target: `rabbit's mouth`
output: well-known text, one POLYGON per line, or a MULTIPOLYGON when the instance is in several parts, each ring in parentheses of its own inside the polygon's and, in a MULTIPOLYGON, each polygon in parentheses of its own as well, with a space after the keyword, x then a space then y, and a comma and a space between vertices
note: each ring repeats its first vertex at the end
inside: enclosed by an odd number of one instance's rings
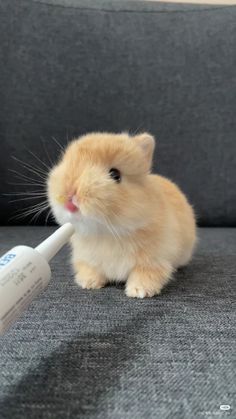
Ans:
POLYGON ((76 200, 75 201, 74 195, 72 198, 68 199, 65 203, 65 207, 69 212, 74 213, 78 211, 79 211, 79 207, 76 200))
POLYGON ((74 205, 72 201, 67 201, 65 205, 65 208, 69 211, 73 213, 79 210, 78 209, 75 205, 74 205))

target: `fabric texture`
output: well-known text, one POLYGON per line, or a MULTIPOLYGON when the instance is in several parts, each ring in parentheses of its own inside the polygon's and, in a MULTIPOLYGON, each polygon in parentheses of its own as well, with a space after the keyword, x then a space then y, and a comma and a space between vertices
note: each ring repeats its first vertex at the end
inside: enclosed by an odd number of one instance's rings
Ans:
MULTIPOLYGON (((52 279, 50 285, 33 303, 20 320, 0 340, 0 419, 55 419, 76 418, 99 419, 144 419, 148 418, 177 419, 226 418, 229 413, 234 417, 236 389, 235 358, 235 283, 236 261, 235 257, 236 239, 236 229, 203 228, 199 232, 200 241, 196 254, 191 264, 177 273, 174 280, 168 285, 160 296, 142 300, 127 298, 121 285, 113 285, 97 291, 82 290, 74 283, 70 267, 68 250, 64 250, 52 261, 52 279), (231 406, 230 413, 219 410, 222 404, 231 406)), ((51 232, 53 227, 1 227, 0 232, 1 253, 17 243, 24 243, 34 246, 51 232)))
MULTIPOLYGON (((21 177, 18 184, 30 179, 35 182, 36 174, 22 168, 12 155, 33 166, 40 165, 38 158, 46 164, 55 161, 59 149, 51 137, 56 137, 64 146, 69 138, 91 131, 149 131, 157 137, 157 144, 154 162, 154 171, 167 176, 179 184, 195 207, 200 225, 236 226, 235 160, 236 104, 235 86, 236 50, 236 33, 235 28, 236 6, 230 7, 140 2, 63 0, 34 1, 26 0, 0 0, 0 94, 1 98, 0 115, 0 178, 0 215, 2 224, 15 223, 27 224, 28 218, 11 219, 17 209, 21 209, 36 201, 24 200, 15 203, 2 194, 11 192, 17 193, 29 187, 17 185, 15 170, 25 174, 26 179, 21 177), (36 154, 36 159, 27 149, 36 154)), ((45 216, 37 218, 39 224, 45 223, 45 216)))

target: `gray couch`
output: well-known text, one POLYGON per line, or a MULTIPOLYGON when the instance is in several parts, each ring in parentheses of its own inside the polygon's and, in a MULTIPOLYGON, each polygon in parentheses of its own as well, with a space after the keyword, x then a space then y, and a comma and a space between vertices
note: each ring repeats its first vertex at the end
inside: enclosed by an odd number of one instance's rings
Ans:
POLYGON ((60 153, 59 141, 63 146, 70 139, 88 131, 150 131, 158 138, 153 170, 170 177, 181 186, 194 206, 198 217, 200 242, 192 263, 178 272, 160 296, 143 300, 128 299, 119 284, 96 291, 81 290, 74 284, 69 262, 69 249, 62 250, 52 263, 53 278, 49 286, 33 303, 28 310, 0 341, 0 419, 44 418, 63 419, 69 418, 128 419, 138 418, 185 419, 225 417, 230 414, 235 418, 235 311, 233 305, 235 301, 236 201, 235 185, 236 171, 236 97, 235 93, 236 43, 236 7, 222 6, 169 4, 129 1, 37 0, 0 0, 0 148, 0 218, 0 253, 19 243, 35 245, 55 228, 51 218, 45 227, 46 212, 30 223, 30 217, 12 218, 28 206, 37 203, 37 199, 15 201, 20 191, 29 192, 36 187, 17 184, 37 181, 39 177, 10 156, 42 169, 57 159, 60 153), (229 405, 229 411, 222 410, 222 405, 229 405))

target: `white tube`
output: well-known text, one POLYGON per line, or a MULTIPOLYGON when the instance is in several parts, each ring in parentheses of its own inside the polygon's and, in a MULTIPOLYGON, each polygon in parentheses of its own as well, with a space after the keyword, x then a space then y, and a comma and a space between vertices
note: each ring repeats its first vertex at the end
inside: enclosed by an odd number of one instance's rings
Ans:
POLYGON ((17 318, 28 306, 32 301, 49 283, 51 276, 51 271, 48 263, 69 239, 74 232, 74 227, 68 223, 61 227, 47 239, 34 249, 27 246, 16 246, 0 258, 0 334, 4 333, 17 318))
POLYGON ((34 249, 41 254, 48 262, 53 258, 69 239, 74 232, 74 228, 71 223, 66 223, 61 227, 55 231, 55 232, 39 245, 34 249))

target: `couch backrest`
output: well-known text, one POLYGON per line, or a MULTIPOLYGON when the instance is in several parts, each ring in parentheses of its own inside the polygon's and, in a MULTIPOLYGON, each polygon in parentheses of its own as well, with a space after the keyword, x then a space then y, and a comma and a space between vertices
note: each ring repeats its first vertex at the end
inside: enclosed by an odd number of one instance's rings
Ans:
MULTIPOLYGON (((47 164, 57 156, 59 150, 52 137, 65 144, 68 139, 89 131, 149 131, 156 136, 157 144, 155 155, 154 170, 176 181, 188 196, 195 208, 200 225, 236 225, 236 93, 236 33, 235 29, 236 7, 184 5, 140 2, 61 0, 34 1, 30 0, 0 0, 0 142, 1 146, 0 161, 1 190, 0 213, 2 224, 13 223, 28 223, 28 218, 9 220, 17 211, 33 203, 23 194, 19 202, 14 202, 2 193, 14 192, 18 198, 18 192, 30 190, 26 185, 8 185, 17 181, 10 169, 19 171, 30 179, 31 175, 9 156, 13 155, 31 165, 40 166, 39 159, 47 164)), ((24 177, 17 183, 24 183, 24 177)), ((44 218, 39 218, 39 222, 44 222, 44 218)), ((38 176, 32 174, 32 180, 38 176)))

